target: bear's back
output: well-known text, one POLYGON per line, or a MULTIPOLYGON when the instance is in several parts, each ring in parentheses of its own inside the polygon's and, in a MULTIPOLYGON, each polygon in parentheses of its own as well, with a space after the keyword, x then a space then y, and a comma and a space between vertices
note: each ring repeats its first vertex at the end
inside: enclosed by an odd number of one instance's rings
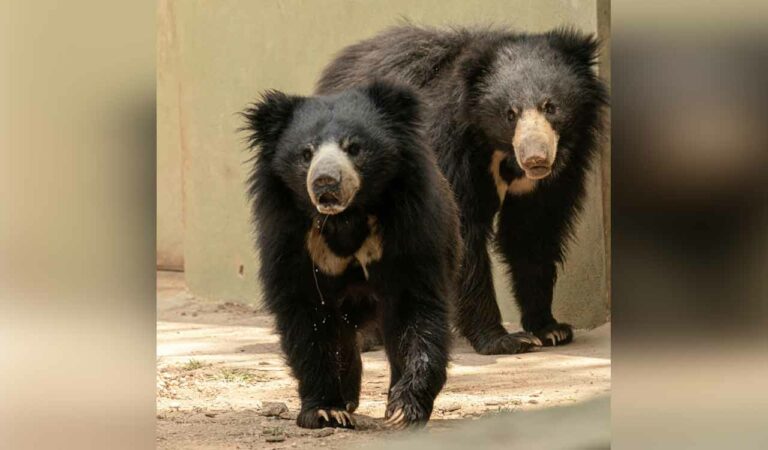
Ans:
POLYGON ((500 33, 488 30, 454 29, 442 30, 409 26, 403 26, 389 29, 371 38, 345 48, 335 58, 324 70, 317 87, 317 94, 327 94, 370 82, 376 79, 386 79, 406 84, 423 91, 438 80, 453 76, 455 64, 464 53, 484 43, 489 43, 500 37, 500 33))

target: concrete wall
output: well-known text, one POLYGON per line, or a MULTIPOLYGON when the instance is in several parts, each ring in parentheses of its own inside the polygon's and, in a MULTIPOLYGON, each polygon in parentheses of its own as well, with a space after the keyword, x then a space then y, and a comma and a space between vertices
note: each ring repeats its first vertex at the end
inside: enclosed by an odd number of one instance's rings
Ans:
POLYGON ((157 268, 168 270, 183 270, 184 256, 183 173, 179 99, 181 82, 178 77, 178 53, 171 3, 162 0, 159 4, 157 46, 157 196, 157 268))
MULTIPOLYGON (((472 3, 463 0, 381 1, 345 0, 324 1, 298 0, 163 1, 159 2, 158 42, 158 186, 177 183, 182 194, 169 187, 166 194, 183 204, 183 227, 179 227, 175 201, 167 201, 158 193, 158 247, 176 247, 160 240, 179 238, 174 233, 183 234, 184 266, 189 287, 196 296, 220 300, 259 302, 260 289, 256 276, 259 264, 251 242, 248 206, 243 192, 246 172, 243 136, 235 132, 242 124, 237 114, 264 89, 273 88, 300 94, 310 94, 322 67, 343 47, 397 23, 402 18, 428 25, 492 23, 533 31, 543 31, 562 24, 571 24, 586 31, 598 31, 598 9, 606 7, 593 0, 552 1, 486 0, 472 3), (184 168, 178 176, 174 163, 184 168)), ((570 257, 557 286, 555 308, 557 316, 583 328, 605 322, 607 315, 607 269, 602 162, 598 161, 589 180, 589 199, 577 230, 578 242, 571 246, 570 257)), ((506 320, 517 322, 517 313, 501 267, 496 266, 497 291, 506 320)))

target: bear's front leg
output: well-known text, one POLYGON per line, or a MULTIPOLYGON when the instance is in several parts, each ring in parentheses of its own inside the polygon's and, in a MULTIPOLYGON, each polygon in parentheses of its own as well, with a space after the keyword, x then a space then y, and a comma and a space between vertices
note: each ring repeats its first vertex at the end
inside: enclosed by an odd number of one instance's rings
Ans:
POLYGON ((564 251, 565 226, 569 221, 569 210, 564 207, 549 207, 524 203, 515 206, 510 202, 504 206, 499 218, 496 242, 498 248, 509 268, 516 302, 520 308, 522 325, 524 330, 533 334, 546 346, 564 345, 570 343, 573 338, 572 328, 569 324, 558 322, 552 315, 553 292, 557 277, 557 263, 562 262, 564 251), (518 220, 523 216, 528 216, 529 220, 525 221, 518 220))
POLYGON ((542 345, 541 341, 533 335, 526 332, 508 333, 502 324, 502 317, 496 299, 493 283, 490 259, 487 248, 486 232, 478 226, 466 225, 465 251, 460 280, 460 288, 458 301, 457 322, 461 334, 467 338, 478 353, 486 355, 524 353, 542 345))
POLYGON ((571 342, 573 338, 573 333, 571 325, 559 322, 552 316, 552 306, 553 290, 556 279, 556 266, 554 260, 540 261, 529 261, 515 261, 510 264, 510 271, 512 275, 515 295, 521 310, 521 320, 524 330, 532 333, 540 339, 545 346, 565 345, 571 342))
POLYGON ((391 369, 391 380, 385 417, 387 426, 394 429, 425 425, 429 419, 434 405, 434 401, 446 381, 446 371, 450 340, 450 335, 447 309, 444 302, 436 296, 425 294, 404 293, 395 301, 387 302, 382 327, 385 346, 391 369))
POLYGON ((347 330, 332 311, 323 306, 295 306, 297 302, 291 302, 295 305, 277 313, 278 330, 281 336, 281 344, 293 373, 298 381, 301 409, 297 419, 297 425, 304 428, 340 427, 347 428, 354 428, 354 422, 351 414, 358 402, 360 377, 359 362, 352 361, 353 366, 349 367, 349 357, 356 354, 355 332, 347 330))

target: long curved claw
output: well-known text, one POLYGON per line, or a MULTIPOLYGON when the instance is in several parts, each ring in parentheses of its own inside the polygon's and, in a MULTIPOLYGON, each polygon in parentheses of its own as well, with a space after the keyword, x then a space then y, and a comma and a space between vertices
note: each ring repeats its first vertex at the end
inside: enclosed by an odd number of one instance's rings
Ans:
POLYGON ((343 427, 347 427, 354 426, 353 418, 345 411, 332 410, 331 415, 337 423, 343 426, 343 427))
POLYGON ((399 430, 405 427, 406 424, 404 411, 400 408, 398 408, 384 423, 385 426, 392 429, 399 430))
POLYGON ((343 411, 344 416, 347 418, 348 422, 351 427, 355 427, 356 425, 353 415, 350 413, 345 411, 344 413, 343 411))
POLYGON ((544 340, 546 346, 557 346, 566 344, 572 341, 573 337, 573 327, 565 323, 554 323, 535 333, 543 342, 544 340))
POLYGON ((537 346, 542 346, 542 343, 540 339, 534 335, 527 333, 517 333, 513 335, 517 337, 520 339, 520 340, 529 344, 537 346))
POLYGON ((553 347, 561 342, 566 340, 567 336, 566 332, 560 329, 549 332, 544 336, 552 343, 553 347))

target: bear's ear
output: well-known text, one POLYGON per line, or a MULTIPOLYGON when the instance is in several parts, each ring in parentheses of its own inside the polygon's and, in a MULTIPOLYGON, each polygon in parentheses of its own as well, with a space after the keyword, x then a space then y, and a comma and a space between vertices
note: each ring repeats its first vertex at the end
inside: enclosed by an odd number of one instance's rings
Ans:
POLYGON ((262 151, 276 143, 291 121, 296 107, 304 101, 303 97, 289 95, 271 89, 263 94, 261 100, 253 104, 241 113, 247 124, 241 129, 249 133, 248 138, 249 147, 262 146, 262 151))
POLYGON ((401 84, 383 81, 375 81, 364 89, 364 93, 368 96, 377 109, 389 120, 401 125, 414 125, 418 123, 420 111, 420 103, 417 94, 410 88, 401 84))
POLYGON ((600 42, 594 34, 589 34, 583 33, 573 28, 558 28, 547 33, 547 37, 551 45, 562 52, 567 59, 577 64, 589 67, 596 63, 599 55, 600 42))
POLYGON ((458 70, 462 81, 462 90, 460 94, 462 98, 460 113, 466 121, 473 121, 476 111, 477 103, 483 92, 484 80, 486 80, 491 73, 497 53, 498 45, 483 46, 477 45, 467 51, 467 54, 459 62, 458 70))
POLYGON ((476 92, 476 88, 489 74, 493 66, 496 50, 496 46, 484 47, 471 48, 467 55, 459 62, 459 69, 467 95, 471 98, 476 92))

